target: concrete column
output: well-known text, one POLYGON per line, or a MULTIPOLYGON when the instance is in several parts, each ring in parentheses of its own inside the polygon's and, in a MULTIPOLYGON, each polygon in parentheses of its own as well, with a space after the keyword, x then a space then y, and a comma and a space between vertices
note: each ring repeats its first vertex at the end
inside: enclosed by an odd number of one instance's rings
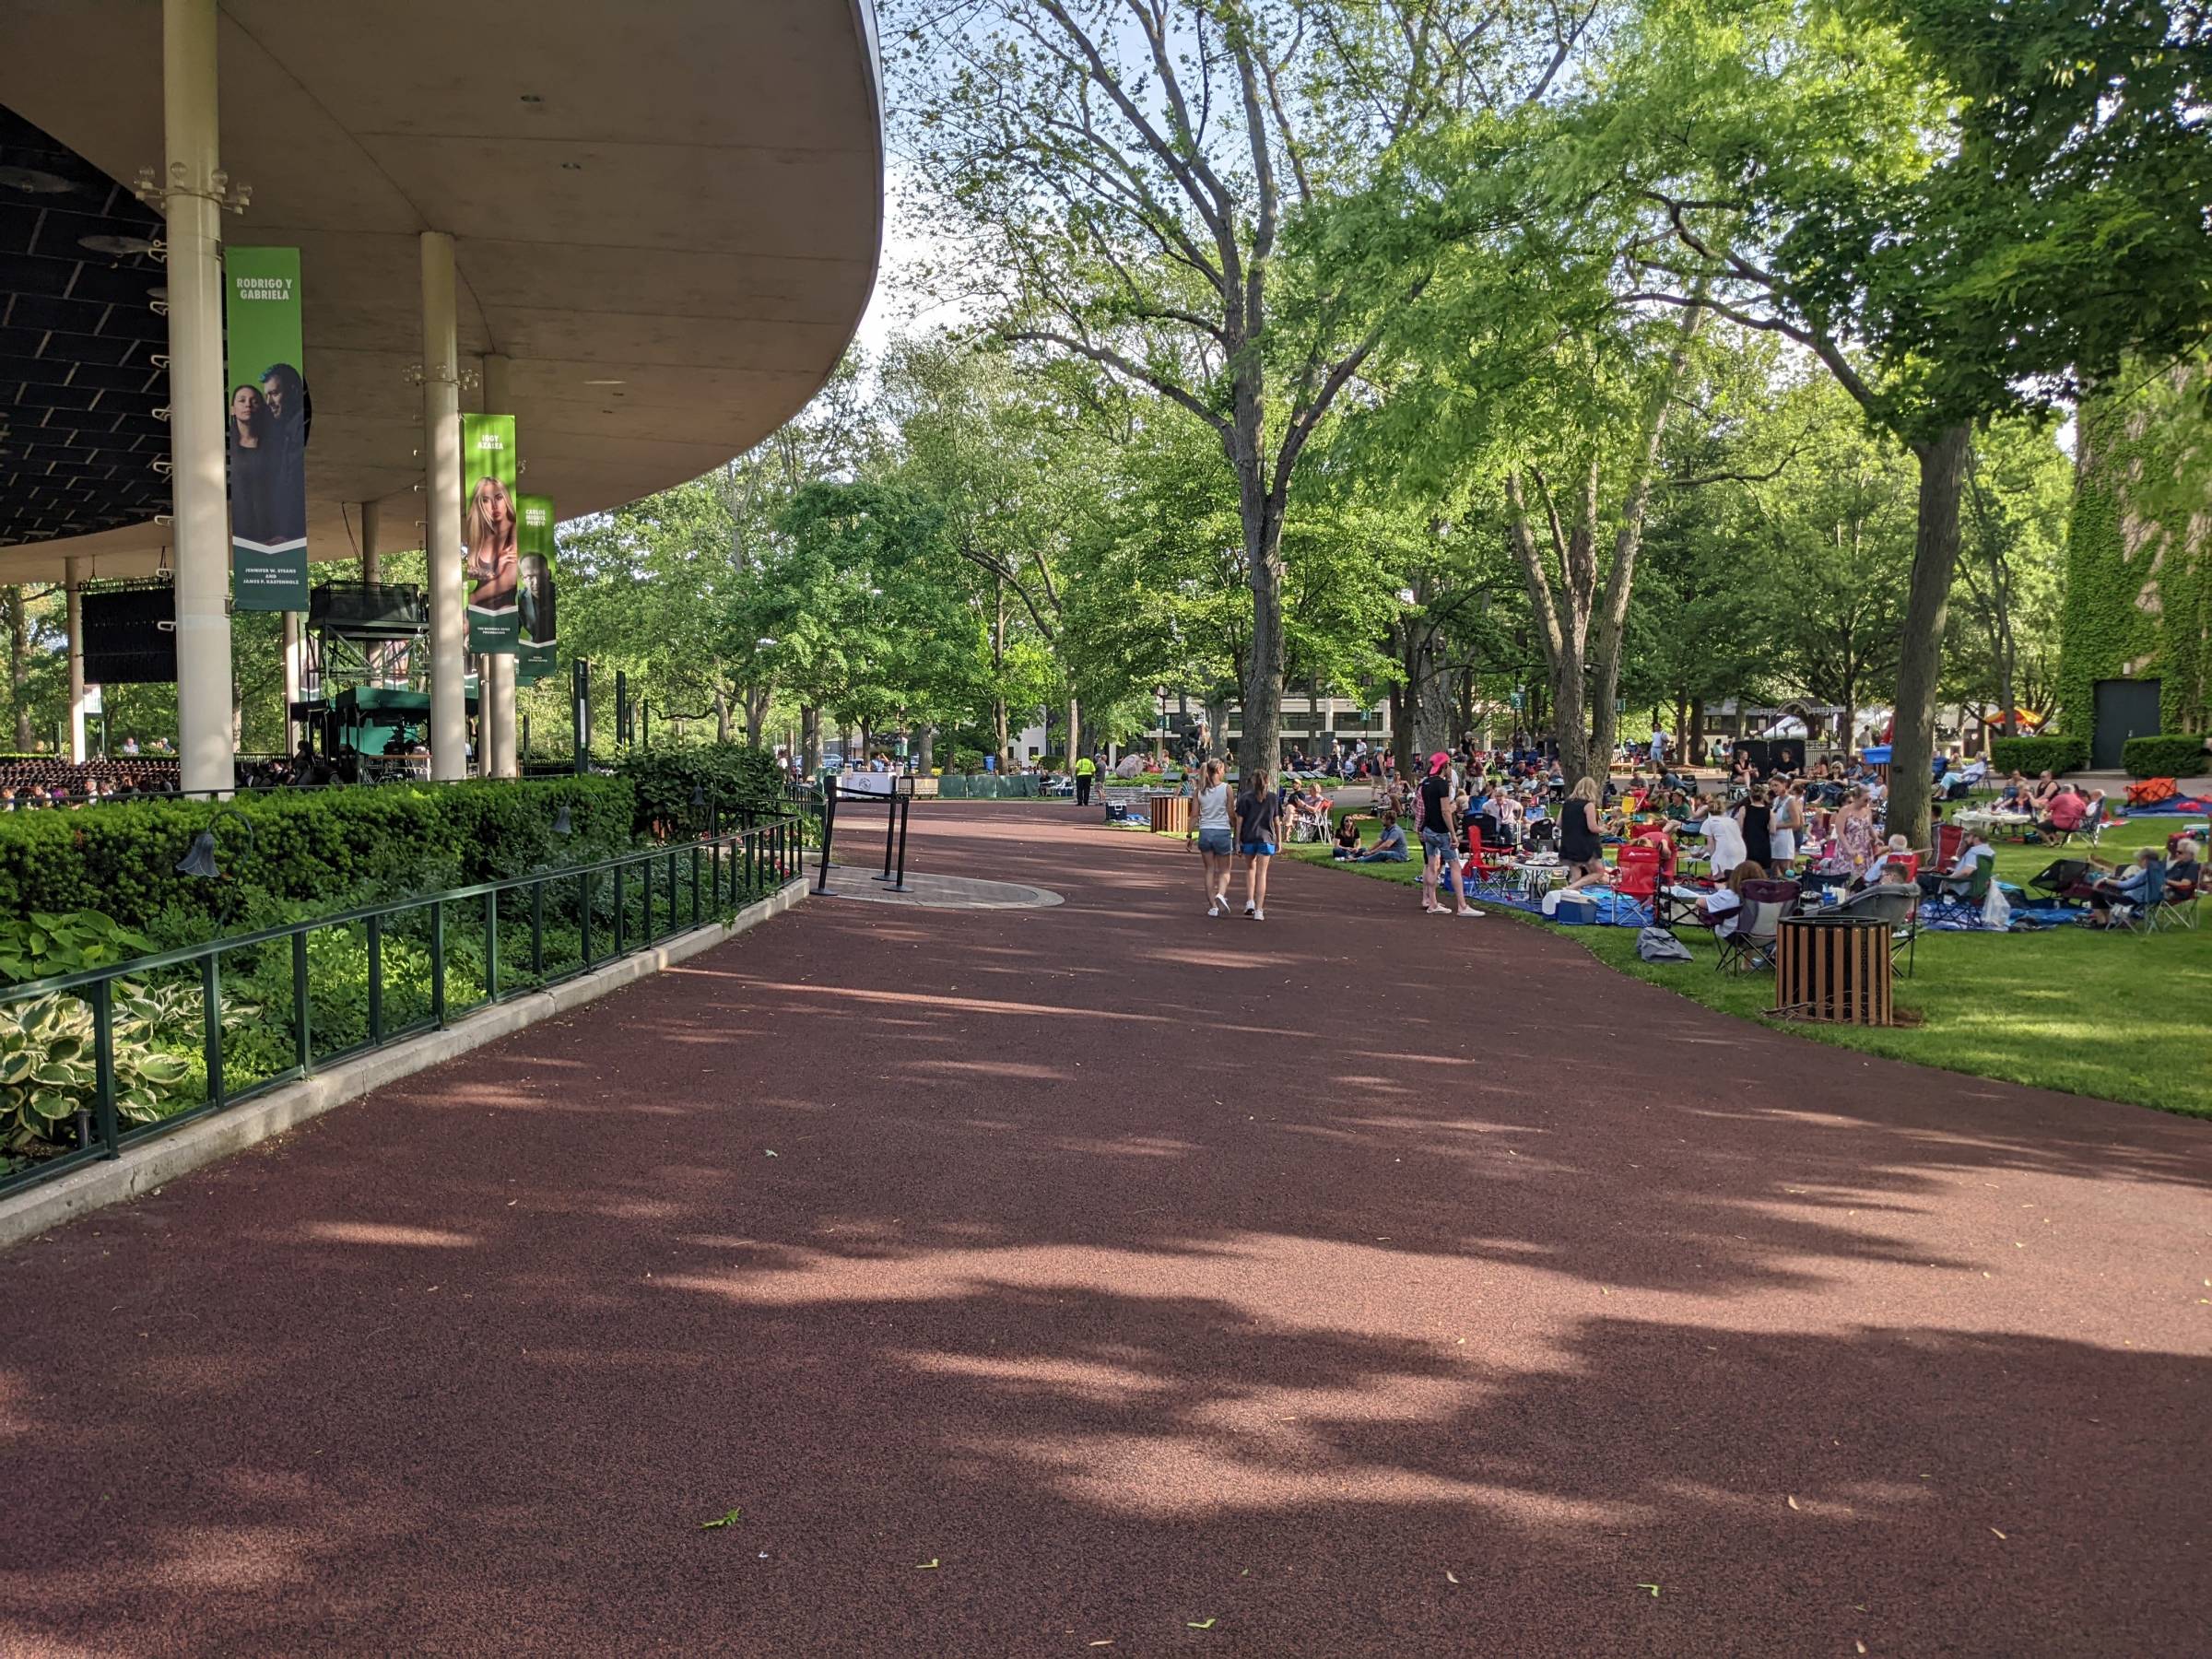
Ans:
POLYGON ((424 447, 426 461, 426 552, 430 618, 431 777, 440 782, 466 776, 465 631, 461 533, 462 465, 456 332, 454 245, 451 234, 426 230, 420 238, 424 345, 423 349, 424 447))
POLYGON ((361 580, 373 584, 381 580, 381 502, 364 501, 359 504, 361 580))
POLYGON ((65 561, 67 650, 70 760, 75 764, 83 764, 88 759, 87 740, 87 692, 84 669, 84 650, 81 589, 85 559, 72 557, 65 561))
POLYGON ((291 712, 291 705, 302 698, 305 663, 304 618, 302 613, 288 611, 282 614, 282 640, 285 710, 284 733, 284 751, 288 756, 296 751, 299 742, 298 731, 291 712))
POLYGON ((182 788, 228 791, 234 783, 229 527, 226 496, 219 207, 215 176, 219 170, 217 83, 217 0, 163 0, 166 224, 171 458, 176 571, 174 581, 182 788))
MULTIPOLYGON (((495 653, 485 658, 480 692, 480 735, 488 763, 484 775, 495 777, 519 776, 516 747, 516 689, 513 656, 495 653)), ((502 354, 488 354, 480 359, 484 412, 493 414, 514 414, 509 371, 511 359, 502 354)), ((518 455, 518 489, 524 487, 519 474, 527 453, 518 455)))

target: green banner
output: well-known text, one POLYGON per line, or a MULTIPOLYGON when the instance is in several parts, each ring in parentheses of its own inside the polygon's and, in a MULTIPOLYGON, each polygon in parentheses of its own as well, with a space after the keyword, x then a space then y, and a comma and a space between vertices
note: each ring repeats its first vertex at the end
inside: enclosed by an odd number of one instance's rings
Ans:
POLYGON ((556 519, 553 501, 548 497, 526 494, 519 497, 520 518, 518 584, 521 641, 516 654, 515 674, 517 686, 527 686, 552 673, 556 665, 556 519))
POLYGON ((518 582, 519 575, 516 421, 512 415, 464 414, 462 419, 463 492, 465 571, 467 586, 468 653, 513 654, 518 645, 518 582))
POLYGON ((297 249, 229 247, 225 253, 229 400, 227 423, 235 608, 249 611, 304 611, 309 608, 304 456, 307 423, 299 253, 297 249))

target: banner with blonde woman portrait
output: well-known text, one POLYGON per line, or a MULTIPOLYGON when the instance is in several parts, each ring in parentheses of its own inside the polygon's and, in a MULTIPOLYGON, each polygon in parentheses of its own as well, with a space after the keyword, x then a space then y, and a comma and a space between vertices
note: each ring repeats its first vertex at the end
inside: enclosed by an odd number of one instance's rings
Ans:
POLYGON ((518 606, 521 641, 515 659, 516 684, 528 685, 552 673, 556 665, 556 618, 555 589, 556 517, 551 498, 528 494, 520 496, 518 606))
POLYGON ((467 651, 472 654, 512 653, 517 650, 519 570, 516 420, 511 414, 463 414, 463 539, 468 627, 467 651))

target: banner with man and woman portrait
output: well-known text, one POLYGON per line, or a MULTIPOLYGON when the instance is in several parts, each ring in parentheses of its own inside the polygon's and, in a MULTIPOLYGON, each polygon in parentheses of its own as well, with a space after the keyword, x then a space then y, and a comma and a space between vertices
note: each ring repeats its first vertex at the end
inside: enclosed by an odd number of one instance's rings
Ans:
POLYGON ((235 606, 247 611, 306 611, 309 606, 304 452, 310 418, 305 379, 298 249, 230 247, 225 252, 229 401, 228 418, 229 486, 235 606))
POLYGON ((520 497, 518 599, 520 643, 516 652, 515 675, 517 686, 527 686, 551 674, 556 667, 555 598, 556 520, 553 502, 549 497, 526 494, 520 497))
POLYGON ((516 420, 511 414, 463 414, 462 426, 463 539, 466 586, 467 651, 470 654, 512 653, 517 650, 519 575, 516 420))

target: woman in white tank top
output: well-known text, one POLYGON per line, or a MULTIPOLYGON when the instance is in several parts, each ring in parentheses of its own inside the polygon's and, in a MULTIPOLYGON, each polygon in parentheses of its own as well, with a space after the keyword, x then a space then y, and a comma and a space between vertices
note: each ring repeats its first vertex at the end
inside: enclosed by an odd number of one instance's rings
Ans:
POLYGON ((1203 763, 1194 793, 1195 831, 1194 844, 1202 861, 1209 918, 1230 913, 1226 891, 1233 871, 1230 787, 1223 780, 1224 766, 1218 759, 1208 759, 1203 763))

